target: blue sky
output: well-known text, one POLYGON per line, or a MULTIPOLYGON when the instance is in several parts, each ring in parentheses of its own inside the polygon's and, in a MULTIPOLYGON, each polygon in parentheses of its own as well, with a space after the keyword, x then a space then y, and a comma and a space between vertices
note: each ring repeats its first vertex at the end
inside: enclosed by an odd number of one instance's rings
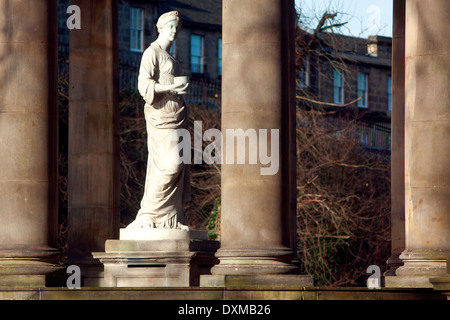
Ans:
POLYGON ((343 34, 366 38, 370 35, 379 35, 392 37, 392 0, 295 0, 296 8, 302 10, 305 24, 310 28, 314 28, 317 24, 323 12, 328 11, 339 13, 337 17, 338 21, 343 22, 347 22, 346 26, 339 28, 334 32, 343 34))

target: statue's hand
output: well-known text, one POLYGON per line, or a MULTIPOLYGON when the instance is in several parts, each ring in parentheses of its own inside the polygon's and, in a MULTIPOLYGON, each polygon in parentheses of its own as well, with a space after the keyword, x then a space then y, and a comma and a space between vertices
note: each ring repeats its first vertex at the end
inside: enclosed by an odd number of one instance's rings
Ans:
POLYGON ((155 92, 158 93, 169 93, 181 95, 182 94, 186 94, 186 89, 188 88, 189 84, 190 83, 182 84, 171 84, 165 85, 157 83, 155 86, 155 92))
POLYGON ((176 85, 175 85, 176 87, 172 89, 172 91, 179 95, 183 95, 187 93, 187 91, 186 91, 189 85, 189 83, 184 84, 176 85))

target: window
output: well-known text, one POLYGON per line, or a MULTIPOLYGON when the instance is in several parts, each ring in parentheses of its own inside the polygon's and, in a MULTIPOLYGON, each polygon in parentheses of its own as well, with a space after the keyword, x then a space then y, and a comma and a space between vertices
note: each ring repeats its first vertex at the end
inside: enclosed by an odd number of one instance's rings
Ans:
POLYGON ((144 15, 144 9, 131 7, 130 10, 130 51, 143 52, 143 46, 144 48, 143 39, 143 27, 144 23, 143 19, 144 15))
POLYGON ((388 76, 388 86, 387 90, 388 96, 388 111, 392 111, 392 77, 390 76, 388 76))
POLYGON ((191 35, 191 46, 190 50, 191 58, 191 72, 194 73, 203 73, 204 71, 203 60, 204 59, 203 52, 203 37, 198 35, 191 35))
POLYGON ((222 76, 222 40, 220 37, 218 40, 218 75, 221 76, 222 76))
POLYGON ((342 74, 336 70, 334 70, 333 81, 333 100, 335 104, 343 104, 344 102, 344 95, 343 78, 342 74))
POLYGON ((169 51, 170 55, 172 55, 175 59, 176 57, 176 41, 175 39, 172 43, 172 44, 169 51))
POLYGON ((298 76, 298 82, 301 88, 305 89, 309 87, 310 81, 309 79, 310 69, 309 57, 305 57, 305 58, 303 61, 303 65, 300 69, 298 76))
POLYGON ((368 74, 364 73, 358 73, 357 80, 357 96, 358 98, 362 96, 362 97, 357 103, 358 107, 367 108, 368 106, 368 91, 367 93, 368 85, 368 74))
POLYGON ((370 146, 369 145, 368 133, 366 132, 358 132, 358 142, 362 145, 366 147, 370 146))

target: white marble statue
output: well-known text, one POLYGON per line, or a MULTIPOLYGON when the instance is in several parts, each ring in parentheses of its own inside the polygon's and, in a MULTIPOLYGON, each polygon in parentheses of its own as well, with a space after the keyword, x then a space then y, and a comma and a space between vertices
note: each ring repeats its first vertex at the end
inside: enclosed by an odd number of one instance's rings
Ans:
POLYGON ((175 76, 180 76, 178 64, 174 57, 169 54, 169 50, 181 27, 182 21, 181 15, 176 11, 171 11, 160 16, 156 25, 158 30, 159 36, 143 53, 138 80, 138 90, 146 102, 144 109, 148 138, 148 160, 144 194, 141 203, 141 207, 137 214, 136 219, 126 228, 164 228, 188 230, 187 219, 184 208, 185 204, 190 199, 190 191, 189 168, 187 164, 180 163, 177 142, 173 138, 179 128, 188 128, 188 115, 186 105, 183 97, 189 84, 185 81, 180 83, 174 80, 175 76))

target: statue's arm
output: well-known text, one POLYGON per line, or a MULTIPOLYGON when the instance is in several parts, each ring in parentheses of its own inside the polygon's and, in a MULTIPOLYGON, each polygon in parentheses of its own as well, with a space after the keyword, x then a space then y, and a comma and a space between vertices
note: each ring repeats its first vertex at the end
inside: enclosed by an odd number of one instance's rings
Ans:
POLYGON ((155 75, 157 66, 157 60, 156 56, 155 51, 150 48, 144 51, 144 53, 141 62, 138 79, 138 89, 140 93, 144 99, 148 104, 152 105, 154 100, 155 94, 155 86, 157 83, 155 79, 155 75))

